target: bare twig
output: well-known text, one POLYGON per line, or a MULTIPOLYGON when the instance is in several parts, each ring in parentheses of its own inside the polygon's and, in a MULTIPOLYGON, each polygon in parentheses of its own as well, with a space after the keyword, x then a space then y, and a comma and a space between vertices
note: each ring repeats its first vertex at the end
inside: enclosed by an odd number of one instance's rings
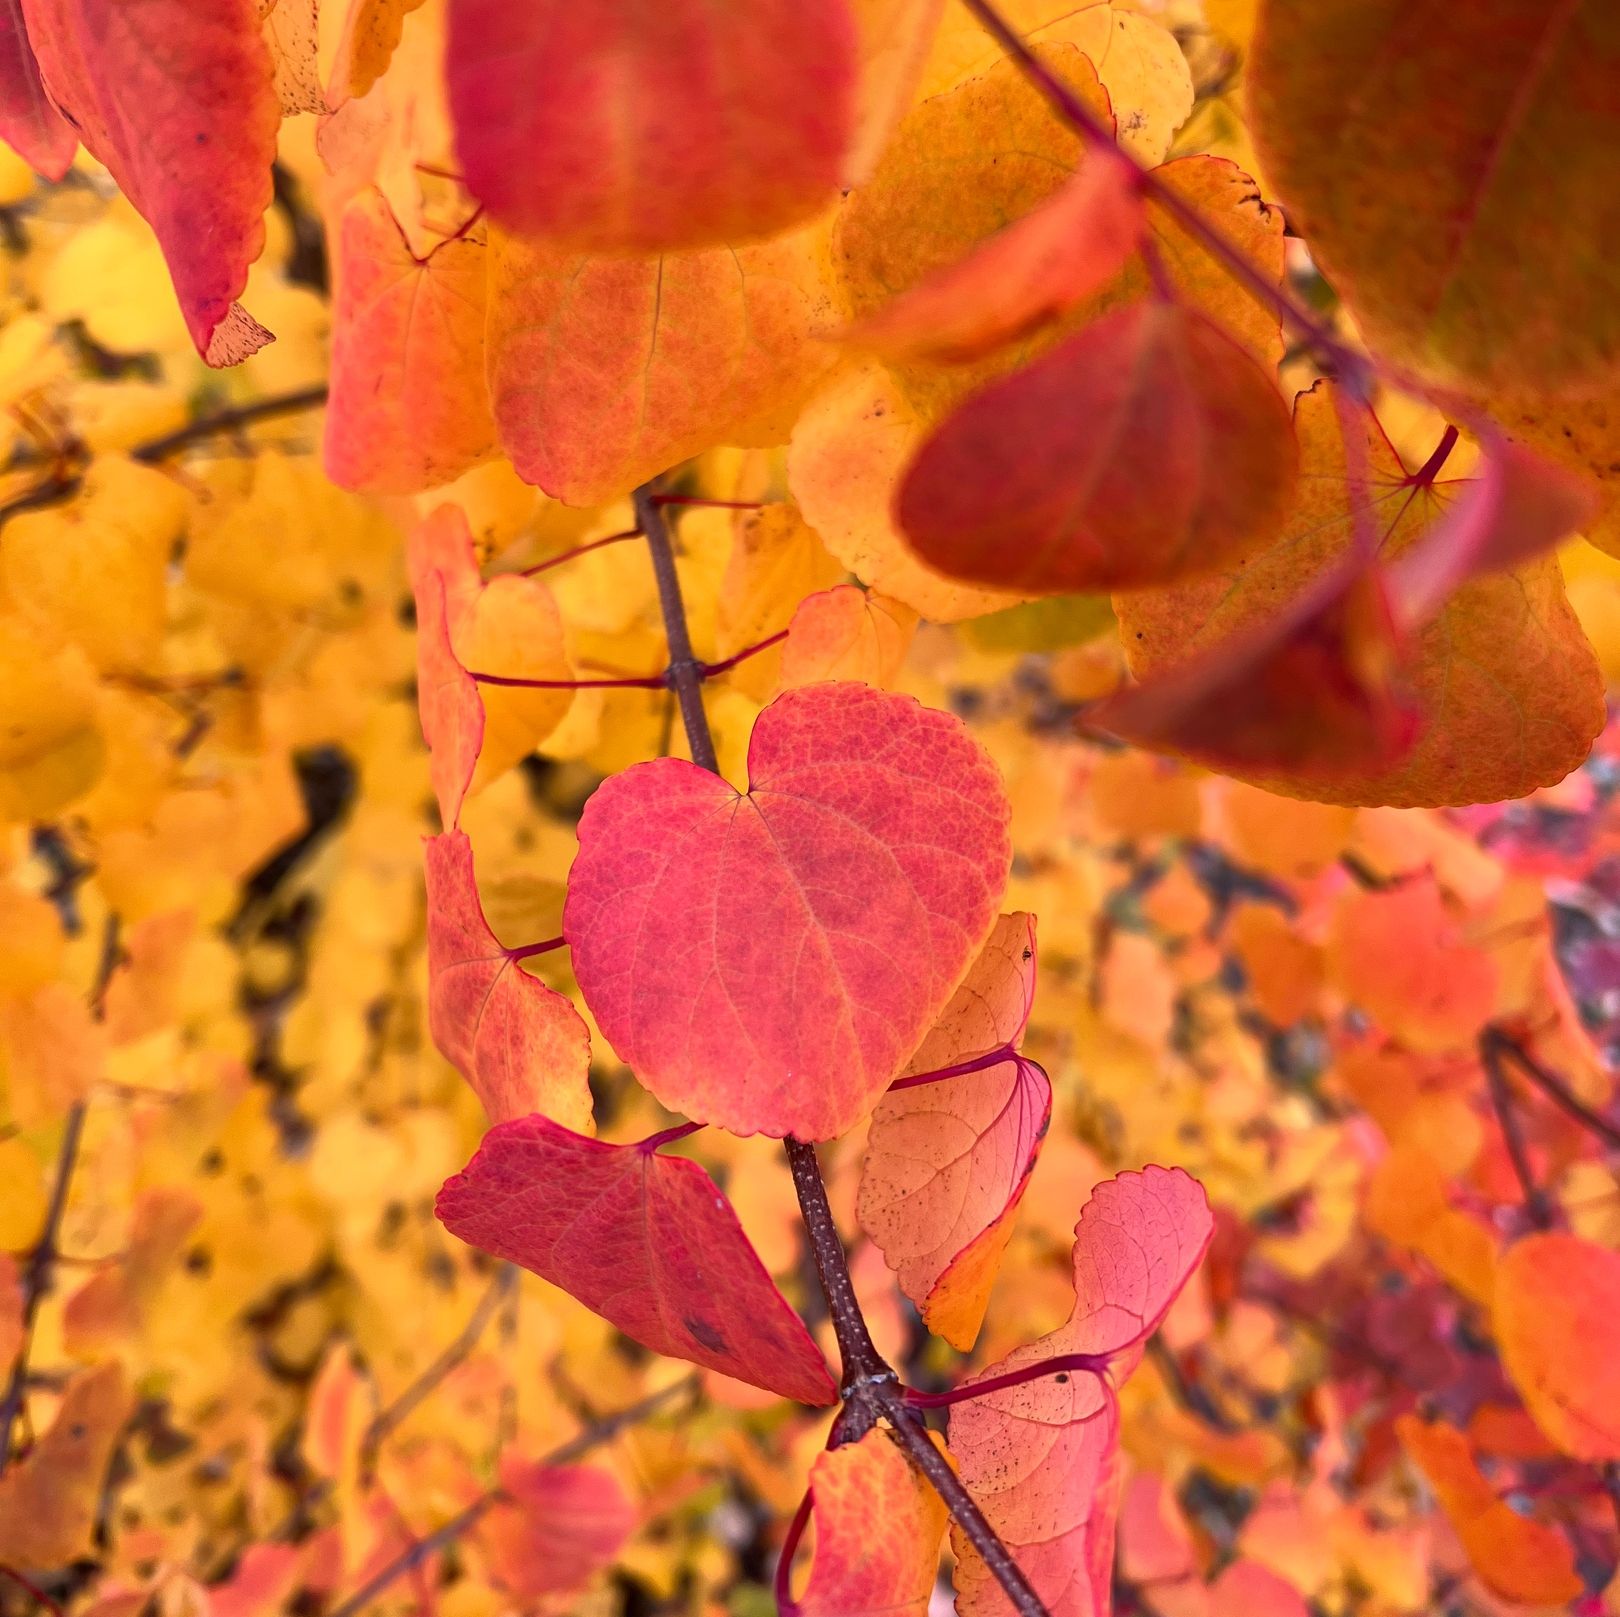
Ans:
POLYGON ((1520 1072, 1571 1117, 1611 1148, 1620 1149, 1620 1127, 1581 1101, 1563 1079, 1532 1057, 1518 1041, 1497 1026, 1489 1026, 1481 1037, 1482 1054, 1487 1046, 1500 1055, 1509 1059, 1520 1072))
POLYGON ((389 1406, 380 1412, 367 1428, 361 1441, 359 1462, 362 1475, 368 1477, 373 1473, 377 1456, 382 1444, 472 1351, 517 1281, 517 1269, 509 1263, 503 1263, 460 1333, 389 1406))
MULTIPOLYGON (((430 1534, 410 1545, 352 1594, 328 1612, 325 1617, 355 1617, 400 1578, 409 1574, 432 1556, 460 1539, 494 1506, 506 1497, 497 1487, 484 1493, 430 1534)), ((542 1465, 570 1464, 617 1435, 621 1430, 649 1416, 681 1393, 694 1391, 700 1383, 695 1374, 667 1386, 629 1406, 595 1422, 582 1433, 543 1456, 542 1465)))
POLYGON ((1492 1102, 1515 1176, 1519 1184, 1527 1218, 1537 1229, 1546 1230, 1554 1227, 1554 1216, 1545 1194, 1535 1178, 1514 1097, 1503 1067, 1502 1051, 1488 1030, 1479 1038, 1479 1053, 1486 1074, 1492 1102))

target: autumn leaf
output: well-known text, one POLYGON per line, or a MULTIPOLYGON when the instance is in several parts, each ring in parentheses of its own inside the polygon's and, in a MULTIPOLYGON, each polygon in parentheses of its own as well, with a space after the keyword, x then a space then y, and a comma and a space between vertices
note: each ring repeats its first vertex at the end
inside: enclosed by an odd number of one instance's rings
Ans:
POLYGON ((0 138, 17 151, 38 173, 51 180, 61 180, 70 168, 78 145, 78 137, 45 90, 36 58, 26 29, 21 0, 5 0, 0 6, 0 138))
POLYGON ((364 97, 386 70, 403 34, 407 16, 421 7, 425 0, 351 0, 344 26, 342 63, 347 66, 345 90, 353 97, 364 97))
POLYGON ((810 242, 797 235, 758 245, 647 255, 585 257, 559 246, 492 231, 488 329, 488 386, 501 444, 522 477, 569 504, 590 505, 625 493, 641 481, 718 442, 775 442, 830 362, 833 352, 811 335, 829 313, 810 242))
POLYGON ((781 681, 783 689, 827 681, 858 681, 882 688, 893 685, 917 626, 917 614, 911 608, 876 592, 845 584, 805 596, 795 610, 782 652, 781 681))
POLYGON ((459 157, 469 186, 495 219, 515 232, 592 252, 653 252, 749 240, 774 234, 831 202, 853 134, 858 34, 845 0, 755 0, 743 11, 675 0, 653 12, 625 13, 606 0, 540 0, 515 17, 499 0, 451 0, 446 71, 459 157))
POLYGON ((1282 522, 1293 480, 1295 456, 1287 409, 1270 378, 1216 325, 1173 304, 1152 300, 1125 306, 1074 335, 1027 366, 971 395, 924 443, 902 481, 895 506, 900 526, 924 563, 969 582, 1040 594, 1168 584, 1237 563, 1264 548, 1282 522))
POLYGON ((1477 1573, 1493 1593, 1506 1600, 1531 1605, 1559 1605, 1577 1598, 1584 1586, 1575 1569, 1573 1549, 1568 1539, 1551 1526, 1525 1517, 1499 1496, 1482 1474, 1465 1435, 1445 1421, 1424 1422, 1409 1414, 1398 1417, 1395 1428, 1403 1447, 1428 1480, 1477 1573))
POLYGON ((133 1398, 120 1363, 113 1359, 75 1375, 68 1383, 51 1424, 26 1455, 0 1475, 0 1561, 19 1567, 55 1567, 91 1555, 105 1475, 119 1435, 133 1408, 133 1398))
POLYGON ((236 301, 264 244, 263 216, 272 196, 271 172, 280 112, 255 0, 221 0, 202 16, 174 0, 22 0, 24 20, 49 94, 71 118, 85 147, 107 167, 127 197, 152 227, 167 259, 181 308, 198 352, 214 367, 237 364, 273 339, 236 301))
POLYGON ((203 1206, 194 1194, 180 1187, 153 1187, 137 1197, 127 1248, 115 1262, 91 1275, 66 1301, 63 1317, 65 1349, 76 1359, 89 1360, 130 1340, 142 1327, 169 1270, 181 1256, 187 1240, 203 1216, 203 1206))
MULTIPOLYGON (((1422 720, 1399 682, 1400 650, 1382 581, 1351 563, 1326 573, 1275 617, 1265 618, 1106 698, 1087 711, 1086 726, 1139 746, 1181 755, 1225 773, 1260 779, 1271 789, 1335 801, 1354 798, 1354 781, 1389 770, 1410 752, 1420 733, 1422 720)), ((1125 644, 1140 660, 1145 632, 1133 625, 1164 608, 1167 591, 1141 597, 1149 603, 1139 618, 1124 595, 1115 600, 1125 644)))
POLYGON ((1435 0, 1268 0, 1260 15, 1247 77, 1250 111, 1262 160, 1312 251, 1347 296, 1373 348, 1452 386, 1530 386, 1551 393, 1612 376, 1620 356, 1620 212, 1598 204, 1620 149, 1620 66, 1611 14, 1601 0, 1578 0, 1552 9, 1536 0, 1503 0, 1457 13, 1435 0), (1432 160, 1414 164, 1410 154, 1421 147, 1432 160))
POLYGON ((326 418, 324 459, 328 475, 342 487, 386 494, 412 493, 450 481, 493 454, 495 433, 482 368, 487 246, 467 238, 445 240, 422 259, 414 255, 382 194, 370 189, 351 200, 337 224, 330 393, 326 418))
POLYGON ((477 685, 457 659, 451 643, 444 573, 431 568, 419 580, 416 591, 418 671, 417 680, 422 732, 429 748, 431 777, 443 827, 455 831, 482 747, 485 719, 477 685))
POLYGON ((926 1617, 938 1570, 940 1544, 946 1523, 945 1509, 937 1494, 913 1469, 886 1431, 875 1428, 856 1443, 847 1443, 817 1456, 809 1472, 816 1540, 808 1582, 800 1596, 783 1607, 789 1617, 926 1617))
POLYGON ((711 1178, 696 1162, 662 1155, 654 1142, 615 1146, 588 1140, 537 1114, 495 1125, 466 1169, 444 1184, 435 1210, 451 1233, 557 1284, 643 1345, 812 1405, 833 1402, 835 1385, 803 1324, 776 1290, 711 1178))
POLYGON ((930 1329, 962 1351, 970 1351, 981 1325, 1016 1210, 1050 1121, 1051 1085, 1040 1067, 1016 1054, 1033 1002, 1035 967, 1034 919, 1026 914, 1002 915, 951 1001, 872 1116, 857 1208, 862 1226, 881 1249, 930 1329), (909 1078, 976 1064, 958 1076, 908 1085, 909 1078))
POLYGON ((956 720, 902 697, 837 683, 786 692, 762 712, 751 737, 747 794, 689 763, 665 759, 634 767, 601 786, 585 806, 563 919, 577 977, 602 1033, 665 1106, 738 1132, 830 1139, 866 1114, 949 997, 990 927, 1006 879, 1008 806, 994 768, 956 720))
MULTIPOLYGON (((1111 1386, 1101 1375, 1064 1368, 1044 1377, 978 1395, 954 1407, 948 1442, 966 1485, 1055 1617, 1103 1617, 1110 1606, 1117 1482, 1118 1410, 1111 1386)), ((1121 1378, 1132 1370, 1143 1346, 1201 1260, 1215 1229, 1202 1188, 1181 1170, 1153 1167, 1117 1176, 1094 1190, 1076 1225, 1074 1255, 1075 1304, 1067 1324, 969 1379, 967 1387, 1067 1354, 1087 1354, 1116 1365, 1121 1378)), ((994 1576, 958 1528, 953 1528, 959 1611, 969 1617, 1011 1609, 994 1576)))
POLYGON ((1088 300, 1115 278, 1135 249, 1142 227, 1142 210, 1133 167, 1094 153, 1070 182, 956 263, 935 271, 844 333, 846 340, 893 360, 971 360, 1027 334, 1088 300))
POLYGON ((589 1032, 567 999, 521 969, 522 950, 501 946, 486 921, 476 888, 471 844, 464 832, 450 831, 425 841, 425 868, 428 910, 429 1025, 436 1045, 471 1084, 495 1123, 538 1111, 576 1131, 591 1131, 592 1103, 588 1082, 590 1055, 589 1032))
POLYGON ((515 1595, 530 1601, 577 1590, 610 1564, 637 1525, 637 1512, 612 1473, 595 1465, 562 1466, 528 1462, 509 1452, 502 1457, 500 1469, 501 1499, 480 1519, 476 1535, 498 1583, 515 1595))
MULTIPOLYGON (((1370 738, 1402 739, 1398 711, 1415 710, 1423 726, 1409 748, 1373 745, 1360 763, 1347 758, 1331 784, 1257 757, 1223 766, 1275 790, 1347 803, 1429 804, 1504 800, 1560 778, 1584 756, 1601 722, 1598 671, 1566 601, 1555 561, 1545 557, 1510 572, 1476 579, 1459 588, 1401 652, 1374 626, 1360 674, 1339 655, 1321 665, 1333 678, 1296 673, 1278 693, 1299 704, 1300 724, 1311 725, 1325 749, 1352 722, 1339 705, 1359 688, 1354 709, 1376 719, 1370 738)), ((1223 644, 1235 658, 1242 634, 1271 639, 1288 612, 1308 613, 1311 590, 1333 600, 1330 578, 1336 569, 1355 592, 1355 514, 1340 421, 1330 392, 1321 385, 1295 402, 1302 478, 1277 542, 1241 567, 1164 591, 1118 598, 1121 636, 1133 672, 1145 682, 1207 656, 1215 669, 1223 644)), ((1396 561, 1462 489, 1408 471, 1370 413, 1362 413, 1358 449, 1368 486, 1364 514, 1385 561, 1396 561)))
POLYGON ((1549 1233, 1530 1236, 1514 1244, 1498 1265, 1493 1321, 1506 1369, 1540 1428, 1566 1453, 1585 1460, 1620 1460, 1620 1421, 1616 1421, 1615 1380, 1620 1364, 1615 1337, 1620 1327, 1620 1253, 1574 1235, 1549 1233))

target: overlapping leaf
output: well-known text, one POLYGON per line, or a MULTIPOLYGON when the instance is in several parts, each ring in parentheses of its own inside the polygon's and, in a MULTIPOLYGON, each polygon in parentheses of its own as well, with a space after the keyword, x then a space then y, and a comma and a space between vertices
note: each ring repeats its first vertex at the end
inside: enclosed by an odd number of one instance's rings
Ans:
POLYGON ((597 789, 581 818, 564 919, 577 979, 604 1035, 664 1105, 737 1132, 824 1139, 841 1133, 868 1111, 948 999, 989 929, 1006 879, 1008 805, 994 767, 957 720, 906 699, 847 683, 787 691, 761 713, 750 742, 748 793, 684 761, 666 759, 633 767, 597 789))
POLYGON ((497 1581, 513 1594, 529 1601, 576 1591, 598 1572, 610 1565, 637 1525, 637 1512, 613 1473, 598 1466, 562 1466, 528 1462, 511 1453, 502 1456, 500 1475, 501 1498, 478 1524, 476 1536, 497 1581))
POLYGON ((781 673, 783 688, 827 681, 859 681, 879 687, 892 686, 917 627, 917 613, 899 601, 846 583, 805 597, 795 611, 782 652, 781 673))
MULTIPOLYGON (((1098 1374, 1066 1370, 967 1400, 954 1411, 948 1440, 964 1481, 1054 1617, 1100 1617, 1109 1610, 1117 1484, 1118 1410, 1111 1385, 1098 1374)), ((1066 1325, 993 1365, 972 1380, 987 1380, 1061 1355, 1084 1353, 1112 1363, 1118 1376, 1130 1374, 1145 1343, 1201 1260, 1215 1228, 1201 1187, 1180 1169, 1151 1168, 1121 1175, 1094 1190, 1075 1229, 1075 1308, 1066 1325)), ((983 1617, 1012 1609, 995 1578, 958 1529, 953 1529, 961 1617, 983 1617)))
POLYGON ((929 1328, 965 1352, 971 1348, 980 1328, 1017 1208, 1050 1120, 1051 1085, 1039 1066, 1016 1054, 1034 998, 1035 932, 1033 916, 1002 915, 950 1003, 872 1116, 857 1208, 862 1226, 881 1249, 929 1328), (905 1079, 993 1057, 1000 1051, 1005 1057, 954 1077, 908 1086, 905 1079))
POLYGON ((968 397, 925 442, 900 486, 896 509, 901 528, 923 561, 948 575, 984 585, 1038 594, 1164 585, 1228 566, 1265 548, 1283 519, 1293 480, 1295 455, 1287 409, 1273 382, 1236 342, 1202 316, 1166 302, 1145 300, 1109 314, 1023 368, 968 397))
POLYGON ((1395 1424, 1402 1446, 1426 1476, 1476 1571, 1494 1593, 1505 1600, 1530 1605, 1555 1605, 1572 1600, 1583 1590, 1569 1540, 1554 1528, 1523 1516, 1497 1494, 1480 1471, 1465 1435, 1445 1421, 1426 1422, 1405 1414, 1395 1424))
POLYGON ((1531 1235, 1513 1246, 1498 1267, 1493 1320, 1505 1365, 1540 1428, 1566 1453, 1581 1459, 1607 1461, 1620 1458, 1620 1253, 1569 1233, 1531 1235))
POLYGON ((280 115, 269 51, 262 37, 256 0, 221 0, 200 11, 178 0, 23 0, 23 16, 47 89, 72 120, 85 147, 106 165, 125 194, 152 226, 166 258, 188 329, 199 352, 213 366, 235 365, 272 338, 236 301, 264 244, 263 216, 272 196, 271 170, 280 115))
POLYGON ((538 1114, 495 1125, 466 1169, 447 1182, 438 1196, 437 1214, 451 1232, 560 1286, 639 1343, 808 1404, 832 1403, 836 1387, 808 1332, 772 1283, 710 1175, 693 1161, 663 1156, 650 1144, 610 1145, 587 1139, 538 1114))
POLYGON ((428 915, 429 1027, 438 1049, 466 1076, 495 1123, 538 1111, 576 1131, 590 1131, 593 1108, 588 1083, 590 1051, 588 1030, 567 999, 521 969, 519 952, 502 947, 489 927, 476 888, 471 843, 463 831, 449 831, 425 841, 425 867, 428 915))
POLYGON ((1265 166, 1314 252, 1350 300, 1374 348, 1453 384, 1532 385, 1547 390, 1592 383, 1620 367, 1620 215, 1608 183, 1620 154, 1620 36, 1606 0, 1486 0, 1459 13, 1435 0, 1266 0, 1248 73, 1249 105, 1265 166))
POLYGON ((488 388, 502 446, 523 478, 569 504, 592 504, 617 495, 716 442, 780 442, 802 400, 826 369, 833 352, 810 334, 828 323, 829 311, 811 244, 801 234, 764 244, 645 256, 583 257, 566 249, 493 231, 488 332, 488 388))
POLYGON ((939 1551, 946 1520, 945 1507, 933 1489, 914 1470, 885 1431, 875 1428, 858 1441, 821 1453, 810 1467, 810 1488, 816 1544, 808 1582, 801 1596, 784 1610, 787 1617, 926 1617, 938 1572, 939 1551))
POLYGON ((446 240, 421 259, 413 253, 382 194, 373 189, 360 193, 346 207, 336 228, 332 350, 324 457, 328 475, 342 487, 384 494, 412 493, 450 481, 492 454, 495 434, 484 377, 483 342, 486 296, 486 245, 466 238, 446 240))
POLYGON ((1178 678, 1191 687, 1209 676, 1229 682, 1243 709, 1291 718, 1281 732, 1243 756, 1200 753, 1198 729, 1120 728, 1148 744, 1165 744, 1289 794, 1353 803, 1433 804, 1511 798, 1562 777, 1584 756, 1601 722, 1600 673, 1565 597, 1555 561, 1546 558, 1466 583, 1403 649, 1392 639, 1387 611, 1354 561, 1356 483, 1367 478, 1362 514, 1385 562, 1398 559, 1459 490, 1455 483, 1434 485, 1407 471, 1370 413, 1361 414, 1357 456, 1363 470, 1351 477, 1333 396, 1321 385, 1295 404, 1302 476, 1279 539, 1262 555, 1205 580, 1117 600, 1126 658, 1144 685, 1122 703, 1151 705, 1150 688, 1178 678), (1403 727, 1402 713, 1421 720, 1420 736, 1403 727), (1269 666, 1279 676, 1268 685, 1255 676, 1269 666))
POLYGON ((832 200, 854 132, 858 37, 846 0, 758 0, 716 8, 699 0, 669 0, 655 8, 627 11, 612 0, 538 0, 515 12, 501 0, 451 0, 447 77, 461 163, 469 185, 494 218, 515 231, 589 251, 660 251, 765 237, 793 224, 832 200))
POLYGON ((0 6, 0 138, 16 150, 35 170, 50 180, 60 180, 71 166, 79 138, 45 90, 34 51, 27 34, 21 0, 5 0, 0 6))

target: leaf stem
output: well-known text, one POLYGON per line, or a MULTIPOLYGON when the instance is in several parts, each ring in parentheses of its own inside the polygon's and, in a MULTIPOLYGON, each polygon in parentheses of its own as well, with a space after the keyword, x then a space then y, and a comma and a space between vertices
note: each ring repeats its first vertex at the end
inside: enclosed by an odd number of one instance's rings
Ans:
POLYGON ((1545 1195, 1535 1177, 1514 1098, 1504 1070, 1502 1051, 1487 1031, 1479 1038, 1479 1053, 1487 1078, 1492 1103, 1503 1137, 1509 1159, 1520 1188, 1527 1218, 1536 1228, 1544 1231, 1554 1227, 1554 1215, 1545 1195))
POLYGON ((505 951, 508 960, 515 962, 557 950, 567 946, 566 936, 559 936, 505 951))
POLYGON ((1137 170, 1139 193, 1158 204, 1259 302, 1275 311, 1280 321, 1292 326, 1319 356, 1330 363, 1344 388, 1363 402, 1371 395, 1374 370, 1369 358, 1347 344, 1282 286, 1275 283, 1171 187, 1117 144, 1114 133, 1039 58, 989 0, 961 0, 965 6, 1017 64, 1026 79, 1043 95, 1060 119, 1090 143, 1112 149, 1137 170))
POLYGON ((1612 1148, 1620 1149, 1620 1128, 1580 1100, 1563 1080, 1530 1056, 1521 1044, 1500 1028, 1493 1025, 1486 1028, 1481 1038, 1482 1053, 1486 1046, 1509 1058, 1523 1075, 1537 1086, 1567 1114, 1612 1148))
POLYGON ((567 690, 621 688, 660 689, 665 688, 666 680, 660 675, 621 677, 594 679, 570 679, 554 680, 502 675, 468 669, 469 676, 478 684, 510 688, 567 690))
POLYGON ((907 1407, 915 1409, 942 1408, 1051 1376, 1066 1380, 1071 1372, 1085 1372, 1105 1380, 1109 1362, 1108 1356, 1079 1353, 1052 1356, 999 1375, 967 1383, 940 1393, 924 1393, 908 1388, 903 1391, 907 1407))
POLYGON ((1008 1044, 980 1055, 946 1067, 900 1078, 889 1085, 889 1093, 900 1091, 944 1081, 1021 1059, 1012 1045, 1008 1044))
POLYGON ((702 665, 705 679, 730 671, 744 661, 786 640, 789 630, 783 629, 719 661, 702 665))
POLYGON ((520 576, 534 576, 599 549, 641 536, 641 528, 635 527, 611 534, 607 536, 573 548, 522 570, 520 576))
POLYGON ((799 1608, 791 1597, 791 1575, 792 1565, 812 1513, 813 1494, 807 1489, 791 1519, 778 1555, 773 1578, 774 1597, 780 1617, 794 1617, 799 1608))

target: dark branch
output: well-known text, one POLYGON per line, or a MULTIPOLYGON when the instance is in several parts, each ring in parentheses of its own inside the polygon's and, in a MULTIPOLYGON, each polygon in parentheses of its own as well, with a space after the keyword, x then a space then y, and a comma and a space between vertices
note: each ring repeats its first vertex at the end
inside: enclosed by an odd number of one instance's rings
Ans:
POLYGON ((1611 1148, 1620 1149, 1620 1127, 1581 1101, 1563 1079, 1534 1059, 1521 1044, 1498 1027, 1487 1027, 1481 1039, 1482 1054, 1487 1046, 1510 1060, 1519 1071, 1571 1117, 1611 1148))
POLYGON ((1492 1102, 1515 1176, 1519 1184, 1527 1218, 1537 1229, 1548 1230, 1554 1226, 1554 1215, 1545 1195, 1535 1178, 1514 1097, 1504 1069, 1501 1049, 1488 1030, 1479 1038, 1479 1053, 1486 1074, 1492 1102))

